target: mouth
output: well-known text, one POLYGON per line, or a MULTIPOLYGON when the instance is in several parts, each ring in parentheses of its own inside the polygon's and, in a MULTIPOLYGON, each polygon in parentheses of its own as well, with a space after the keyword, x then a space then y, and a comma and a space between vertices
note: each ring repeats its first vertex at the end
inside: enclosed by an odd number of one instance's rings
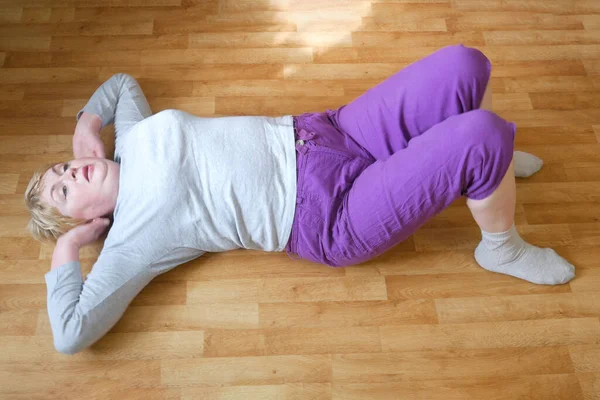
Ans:
POLYGON ((93 165, 88 165, 83 167, 82 172, 85 179, 89 182, 91 181, 92 174, 93 170, 93 165))

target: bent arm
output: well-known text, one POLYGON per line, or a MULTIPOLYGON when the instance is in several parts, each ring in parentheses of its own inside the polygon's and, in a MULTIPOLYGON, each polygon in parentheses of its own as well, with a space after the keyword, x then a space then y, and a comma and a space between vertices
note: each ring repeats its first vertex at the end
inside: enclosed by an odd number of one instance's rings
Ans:
POLYGON ((143 92, 136 80, 128 74, 121 73, 114 75, 99 87, 92 96, 86 105, 77 115, 78 122, 84 113, 96 114, 100 119, 102 123, 101 128, 109 124, 114 123, 115 127, 115 132, 117 136, 125 134, 133 125, 152 115, 151 109, 143 92))
POLYGON ((53 268, 45 276, 47 287, 47 308, 56 350, 65 354, 74 354, 93 344, 110 330, 120 319, 128 306, 137 295, 155 276, 150 269, 127 264, 130 260, 117 254, 101 255, 84 282, 80 268, 79 255, 70 254, 72 260, 57 266, 53 259, 53 268))

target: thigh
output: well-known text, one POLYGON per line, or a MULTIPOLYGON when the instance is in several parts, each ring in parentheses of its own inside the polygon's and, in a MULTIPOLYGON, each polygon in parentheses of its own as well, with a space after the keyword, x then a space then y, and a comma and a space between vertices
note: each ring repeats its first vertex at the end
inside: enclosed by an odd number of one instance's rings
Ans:
POLYGON ((411 141, 406 149, 400 150, 384 161, 377 161, 366 168, 353 183, 336 213, 337 217, 331 227, 332 245, 328 250, 332 264, 338 266, 358 264, 381 254, 406 239, 427 221, 448 207, 454 200, 463 195, 473 198, 480 199, 490 195, 500 183, 506 172, 512 159, 515 125, 502 119, 492 112, 481 110, 473 110, 447 119, 411 141))
POLYGON ((476 109, 480 106, 491 73, 491 62, 478 50, 458 45, 443 48, 401 70, 386 80, 369 90, 347 105, 329 111, 330 117, 336 126, 351 137, 377 160, 385 160, 397 151, 407 147, 409 141, 449 117, 476 109))
POLYGON ((295 215, 289 242, 285 249, 288 254, 293 254, 310 261, 331 265, 329 255, 332 242, 329 230, 340 202, 355 180, 367 166, 373 162, 369 159, 354 155, 349 150, 321 145, 317 139, 310 139, 297 146, 297 193, 295 215))

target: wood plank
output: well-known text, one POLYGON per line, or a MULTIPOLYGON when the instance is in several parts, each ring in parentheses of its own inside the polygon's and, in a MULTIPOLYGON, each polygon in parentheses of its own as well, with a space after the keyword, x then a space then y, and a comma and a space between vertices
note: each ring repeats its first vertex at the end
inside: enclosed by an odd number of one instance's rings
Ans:
POLYGON ((497 296, 524 294, 559 293, 571 292, 568 285, 536 285, 523 280, 502 274, 490 272, 486 274, 475 272, 471 273, 439 274, 435 275, 391 276, 386 277, 388 297, 393 300, 410 299, 478 297, 493 294, 497 296), (466 283, 468 288, 464 288, 466 283))
MULTIPOLYGON (((39 311, 34 309, 18 309, 16 310, 3 310, 0 313, 0 340, 7 336, 7 342, 12 342, 14 336, 20 336, 24 337, 36 335, 36 330, 39 311)), ((14 349, 22 350, 20 347, 11 347, 14 349)))
MULTIPOLYGON (((600 245, 600 222, 588 222, 576 223, 576 221, 572 221, 574 222, 569 224, 569 230, 573 239, 573 244, 585 246, 595 246, 600 245)), ((589 212, 595 212, 600 209, 600 204, 596 204, 595 207, 591 208, 589 212)))
POLYGON ((383 351, 448 350, 454 349, 501 348, 510 348, 560 346, 580 344, 600 344, 600 322, 597 318, 551 319, 524 321, 517 321, 453 324, 409 326, 381 326, 380 331, 383 351))
POLYGON ((514 1, 507 1, 495 0, 489 1, 484 5, 479 4, 476 0, 452 0, 453 6, 460 10, 479 10, 484 9, 488 11, 524 11, 563 14, 595 12, 600 11, 600 8, 597 3, 589 0, 578 1, 574 2, 566 0, 560 0, 550 3, 539 0, 531 0, 525 3, 514 1))
POLYGON ((556 45, 579 44, 596 44, 600 43, 600 32, 596 31, 557 30, 537 30, 535 31, 497 31, 483 32, 483 36, 485 40, 485 44, 489 46, 524 45, 556 45))
POLYGON ((437 322, 437 317, 433 300, 427 299, 405 299, 407 300, 384 301, 323 302, 313 303, 264 303, 259 305, 259 319, 261 327, 268 328, 298 327, 321 328, 368 326, 410 324, 428 324, 437 322))
POLYGON ((347 327, 339 328, 286 328, 259 330, 208 330, 206 334, 205 357, 239 357, 273 355, 349 353, 364 352, 381 352, 378 327, 347 327))
POLYGON ((50 271, 50 263, 46 260, 0 260, 0 281, 4 284, 11 284, 15 285, 22 284, 45 284, 44 274, 50 271))
POLYGON ((600 60, 584 60, 583 63, 588 74, 589 75, 600 75, 600 60))
MULTIPOLYGON (((38 154, 50 152, 52 153, 61 152, 70 152, 72 149, 72 135, 47 135, 45 136, 33 136, 29 137, 25 136, 1 136, 0 141, 1 145, 0 154, 38 154)), ((62 104, 59 103, 55 105, 58 109, 62 108, 62 104)), ((50 102, 47 102, 48 107, 53 107, 50 102)), ((60 111, 56 113, 60 115, 60 111)))
POLYGON ((403 46, 434 47, 440 47, 453 45, 457 43, 462 43, 466 46, 484 46, 483 34, 480 32, 458 32, 454 33, 448 32, 363 32, 352 32, 352 47, 383 47, 387 48, 392 47, 396 48, 403 46))
POLYGON ((597 91, 600 83, 600 81, 594 77, 582 76, 537 76, 539 77, 517 78, 504 78, 502 81, 504 85, 504 91, 509 92, 544 93, 559 92, 576 92, 597 91))
POLYGON ((181 400, 189 400, 201 398, 207 400, 234 399, 238 398, 255 399, 270 399, 293 400, 299 399, 314 400, 327 400, 331 399, 331 385, 328 383, 285 383, 287 384, 275 385, 243 386, 230 386, 205 388, 201 387, 187 387, 182 389, 181 400))
POLYGON ((52 9, 48 7, 36 7, 34 8, 24 8, 21 20, 21 23, 42 23, 49 22, 50 20, 52 9))
MULTIPOLYGON (((597 44, 580 44, 578 45, 528 45, 522 49, 521 46, 478 46, 481 51, 492 61, 540 61, 597 59, 597 44)), ((356 48, 356 62, 383 63, 403 62, 409 59, 417 60, 433 52, 438 48, 420 47, 414 47, 402 52, 391 52, 384 48, 356 48)))
POLYGON ((21 335, 16 337, 0 336, 0 341, 7 349, 0 354, 0 364, 19 363, 36 363, 53 362, 58 363, 87 362, 83 365, 96 361, 105 360, 119 361, 116 364, 129 360, 144 360, 148 362, 161 359, 181 359, 202 357, 204 352, 204 331, 192 331, 188 332, 146 332, 124 333, 109 333, 88 349, 75 355, 65 355, 55 351, 51 336, 40 335, 32 336, 25 336, 21 335))
POLYGON ((382 275, 428 275, 466 273, 489 273, 478 266, 473 256, 474 248, 464 250, 436 251, 418 252, 407 252, 393 257, 387 253, 381 256, 377 259, 378 263, 374 264, 382 275))
POLYGON ((568 125, 563 125, 543 127, 517 127, 517 134, 515 140, 515 146, 518 150, 521 146, 532 145, 547 145, 551 144, 555 145, 564 144, 562 145, 579 144, 595 144, 597 142, 592 125, 588 124, 572 124, 568 125))
MULTIPOLYGON (((504 79, 497 78, 519 78, 526 77, 534 79, 541 76, 553 76, 558 79, 571 76, 581 76, 586 75, 587 71, 584 64, 587 61, 577 60, 556 60, 551 63, 543 60, 515 61, 516 60, 493 60, 492 69, 492 83, 496 83, 504 85, 504 79)), ((504 87, 500 87, 502 93, 508 90, 504 87)), ((501 91, 493 86, 494 93, 501 91)))
POLYGON ((191 18, 198 20, 204 20, 210 14, 218 13, 219 6, 218 1, 202 1, 194 3, 190 2, 183 7, 179 5, 150 5, 146 7, 137 7, 134 14, 130 13, 124 13, 122 7, 98 4, 96 7, 78 7, 74 9, 73 19, 76 21, 90 21, 105 20, 122 22, 127 23, 134 22, 143 22, 152 21, 157 18, 168 16, 172 20, 191 18))
POLYGON ((493 95, 493 109, 498 111, 507 110, 531 110, 535 107, 536 108, 542 108, 537 104, 533 105, 529 94, 525 93, 501 93, 493 95))
POLYGON ((485 398, 491 400, 503 400, 508 395, 514 398, 525 398, 533 400, 544 400, 548 399, 565 400, 580 400, 584 398, 578 383, 581 379, 578 374, 553 374, 551 375, 527 375, 518 377, 502 378, 459 378, 440 380, 436 379, 387 383, 361 383, 335 384, 332 393, 333 399, 359 400, 375 399, 380 400, 390 400, 399 398, 415 398, 433 400, 445 400, 449 398, 461 399, 470 397, 477 398, 485 398))
POLYGON ((40 243, 30 238, 4 238, 0 237, 0 260, 14 260, 18 259, 23 260, 37 260, 40 249, 40 243))
POLYGON ((93 22, 68 22, 57 24, 50 23, 28 24, 18 24, 10 26, 0 26, 0 36, 9 36, 13 37, 37 35, 38 36, 93 36, 116 35, 147 35, 153 33, 153 21, 143 22, 121 23, 117 22, 95 21, 93 22))
POLYGON ((16 37, 8 36, 10 37, 3 36, 5 37, 0 37, 0 51, 48 51, 50 48, 50 43, 51 39, 50 36, 32 36, 16 37))
POLYGON ((4 195, 7 194, 13 194, 15 193, 18 180, 19 176, 18 174, 4 173, 0 173, 0 194, 4 195))
POLYGON ((326 383, 331 381, 331 356, 314 355, 306 356, 302 355, 278 356, 222 358, 200 358, 184 360, 161 360, 161 384, 168 386, 210 386, 214 387, 246 385, 294 383, 326 383))
MULTIPOLYGON (((74 131, 76 124, 74 116, 66 118, 54 116, 52 117, 10 117, 0 118, 0 136, 9 135, 24 135, 28 136, 39 135, 64 135, 65 132, 74 131)), ((1 172, 7 172, 6 163, 11 161, 2 159, 0 162, 5 165, 1 172)), ((32 170, 30 165, 28 170, 32 170)), ((33 167, 34 171, 37 167, 33 167)))
POLYGON ((303 47, 305 48, 269 49, 254 48, 246 49, 197 49, 175 50, 145 50, 141 52, 141 62, 145 65, 158 65, 187 64, 191 63, 198 64, 255 64, 278 63, 307 63, 312 62, 312 48, 303 47))
POLYGON ((56 391, 55 387, 71 386, 82 378, 110 385, 118 382, 119 386, 123 389, 131 387, 147 387, 157 385, 161 379, 161 360, 123 360, 118 363, 110 361, 93 361, 61 363, 53 363, 51 375, 47 372, 48 366, 44 363, 32 363, 0 364, 0 380, 4 383, 0 388, 0 394, 25 394, 33 391, 51 393, 56 391), (133 367, 139 374, 129 374, 125 371, 130 371, 133 367), (78 374, 72 374, 76 368, 78 374))
POLYGON ((73 0, 1 0, 0 4, 3 5, 6 3, 30 7, 68 7, 76 4, 80 7, 98 7, 102 6, 106 7, 110 6, 117 7, 140 7, 173 6, 178 6, 182 5, 182 0, 110 0, 87 0, 83 1, 73 0))
POLYGON ((583 295, 576 293, 553 293, 549 294, 536 294, 464 298, 436 298, 435 302, 440 322, 445 324, 482 322, 505 321, 532 320, 569 318, 594 318, 600 314, 600 295, 596 293, 591 293, 583 295))
POLYGON ((252 65, 247 65, 242 68, 234 64, 228 65, 207 65, 200 68, 193 66, 151 66, 135 68, 128 68, 124 72, 121 68, 107 67, 100 68, 99 76, 101 80, 106 80, 116 73, 125 72, 131 75, 135 78, 142 77, 146 79, 169 81, 204 81, 239 79, 278 79, 283 77, 283 66, 278 64, 252 65))
POLYGON ((580 293, 586 292, 586 294, 590 292, 597 292, 600 282, 600 269, 596 268, 597 269, 578 269, 576 273, 578 278, 569 283, 571 288, 574 293, 580 293))
POLYGON ((303 80, 291 81, 269 80, 237 80, 228 82, 225 86, 222 81, 218 82, 214 81, 193 81, 192 92, 193 96, 207 97, 207 96, 230 97, 238 97, 255 96, 260 97, 273 96, 277 97, 290 96, 300 96, 319 97, 326 93, 330 96, 336 97, 344 96, 345 93, 340 81, 332 80, 303 80))
POLYGON ((600 197, 600 182, 592 182, 583 183, 577 182, 538 183, 517 183, 517 201, 524 204, 541 203, 554 203, 563 202, 567 203, 580 202, 596 202, 600 197))
POLYGON ((45 284, 19 284, 15 285, 7 284, 0 284, 0 310, 4 311, 7 310, 44 309, 46 300, 46 291, 45 284))
POLYGON ((50 50, 54 52, 71 51, 78 51, 82 49, 86 49, 86 51, 110 51, 115 49, 119 49, 123 51, 137 51, 157 49, 184 49, 188 47, 188 39, 186 34, 174 34, 172 35, 154 35, 102 36, 53 36, 50 45, 50 50))
POLYGON ((573 345, 569 346, 569 352, 575 371, 580 372, 600 372, 600 345, 596 344, 590 344, 588 345, 573 345))
POLYGON ((565 165, 565 172, 568 180, 575 182, 581 182, 598 181, 600 174, 600 163, 569 163, 565 165))
POLYGON ((22 100, 24 96, 24 89, 17 87, 13 85, 5 85, 0 87, 0 101, 4 101, 8 100, 13 101, 18 100, 22 100))
POLYGON ((259 301, 263 303, 286 302, 307 302, 330 301, 354 301, 377 300, 387 300, 385 279, 381 276, 373 276, 369 277, 344 277, 314 278, 272 278, 264 280, 259 290, 259 301))
POLYGON ((577 375, 581 388, 583 394, 585 399, 597 399, 600 395, 600 373, 578 373, 577 375))
POLYGON ((276 47, 287 48, 320 46, 351 46, 353 43, 353 38, 349 32, 336 32, 328 31, 326 32, 214 32, 192 33, 188 34, 189 40, 189 48, 267 48, 276 47))
POLYGON ((78 82, 98 79, 99 68, 19 68, 17 69, 0 69, 0 84, 18 84, 25 83, 29 84, 36 83, 61 82, 78 82))
POLYGON ((577 15, 558 15, 550 13, 531 12, 521 11, 491 11, 480 10, 461 12, 455 16, 447 19, 448 30, 452 32, 463 31, 483 30, 487 31, 508 30, 524 31, 539 30, 580 30, 584 28, 582 17, 577 15))
POLYGON ((600 203, 592 202, 581 202, 583 203, 553 204, 528 204, 523 206, 527 217, 527 221, 531 224, 543 224, 548 221, 559 224, 572 223, 589 223, 600 222, 600 203))
MULTIPOLYGON (((31 234, 25 229, 31 217, 26 215, 24 216, 0 216, 0 237, 27 237, 31 234)), ((0 183, 0 194, 2 190, 2 185, 0 183)))
POLYGON ((500 378, 517 377, 525 375, 574 373, 567 346, 561 346, 556 348, 532 347, 508 348, 469 348, 433 351, 404 351, 400 353, 378 354, 358 354, 336 355, 332 357, 333 376, 338 383, 353 383, 359 381, 365 383, 376 383, 410 381, 420 381, 437 379, 485 378, 489 377, 500 378), (413 365, 421 365, 418 369, 413 365))
POLYGON ((152 33, 156 35, 173 34, 188 34, 206 32, 296 32, 296 25, 291 23, 272 23, 254 24, 247 22, 242 22, 232 23, 228 21, 196 21, 192 19, 180 21, 173 21, 169 19, 161 19, 157 18, 154 22, 154 29, 152 33))
POLYGON ((269 96, 265 97, 259 96, 238 97, 219 97, 215 98, 215 113, 221 115, 259 115, 268 116, 291 115, 297 115, 307 112, 319 112, 327 108, 335 109, 350 102, 353 99, 346 96, 331 97, 327 96, 313 97, 294 97, 290 96, 282 97, 277 97, 269 96))
POLYGON ((573 93, 564 92, 560 93, 533 93, 529 94, 534 109, 546 109, 569 110, 588 108, 600 108, 600 92, 593 92, 573 93))
POLYGON ((20 22, 23 12, 23 8, 19 7, 11 6, 7 4, 7 7, 0 8, 0 23, 16 23, 20 22))

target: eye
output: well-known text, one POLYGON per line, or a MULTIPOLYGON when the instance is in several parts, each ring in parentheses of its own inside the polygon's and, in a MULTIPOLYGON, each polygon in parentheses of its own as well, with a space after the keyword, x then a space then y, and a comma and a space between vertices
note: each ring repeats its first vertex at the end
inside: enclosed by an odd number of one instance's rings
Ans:
POLYGON ((69 163, 65 163, 63 166, 63 173, 67 171, 69 166, 69 163))
POLYGON ((68 191, 66 186, 63 186, 63 193, 66 199, 68 191))

